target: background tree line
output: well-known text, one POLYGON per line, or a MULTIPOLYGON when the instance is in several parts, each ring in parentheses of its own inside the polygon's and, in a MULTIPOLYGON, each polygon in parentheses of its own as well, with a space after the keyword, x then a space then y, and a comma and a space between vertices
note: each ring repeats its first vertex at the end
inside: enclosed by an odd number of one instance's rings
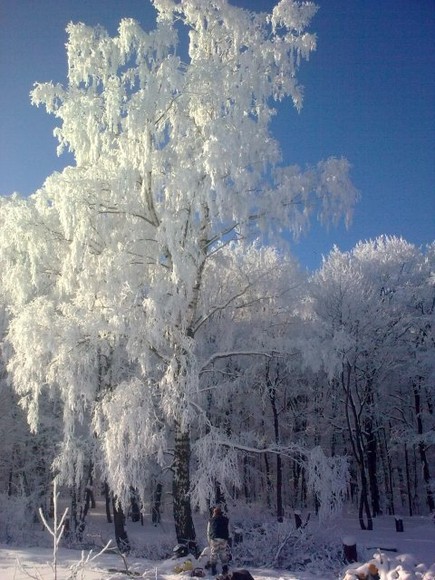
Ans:
MULTIPOLYGON (((110 411, 120 426, 119 440, 109 440, 103 430, 96 432, 92 416, 100 404, 98 390, 93 408, 86 411, 86 419, 76 426, 74 442, 64 441, 64 404, 55 392, 40 397, 36 432, 31 432, 7 371, 8 355, 13 359, 7 339, 13 321, 7 302, 3 301, 2 446, 0 478, 3 498, 15 498, 32 513, 42 504, 49 511, 52 472, 65 470, 58 453, 71 453, 68 445, 75 446, 68 484, 77 505, 76 526, 80 525, 80 501, 84 506, 90 482, 104 484, 109 494, 110 464, 104 464, 103 445, 116 445, 126 477, 131 477, 130 496, 125 493, 123 508, 129 510, 135 496, 147 515, 158 519, 163 494, 177 498, 172 488, 176 445, 182 446, 189 489, 185 497, 191 508, 205 509, 216 500, 261 506, 280 521, 293 509, 319 510, 320 495, 309 480, 308 452, 319 446, 327 457, 348 457, 349 476, 345 501, 357 509, 362 527, 372 527, 374 517, 381 514, 424 514, 435 509, 431 467, 434 457, 434 338, 433 334, 434 298, 433 274, 435 253, 433 245, 424 252, 401 239, 384 237, 357 245, 351 252, 332 251, 318 271, 311 275, 302 273, 294 262, 285 259, 275 250, 254 245, 235 260, 231 251, 224 252, 218 270, 211 273, 204 300, 221 305, 213 317, 202 323, 196 358, 201 364, 195 408, 201 408, 202 420, 190 432, 189 443, 163 424, 154 408, 150 426, 161 440, 152 454, 141 449, 140 432, 136 441, 129 441, 143 413, 151 413, 152 397, 137 407, 122 390, 110 399, 110 411)), ((96 381, 108 381, 115 359, 122 356, 122 346, 103 352, 95 347, 96 381)), ((40 346, 39 357, 50 344, 40 346)))

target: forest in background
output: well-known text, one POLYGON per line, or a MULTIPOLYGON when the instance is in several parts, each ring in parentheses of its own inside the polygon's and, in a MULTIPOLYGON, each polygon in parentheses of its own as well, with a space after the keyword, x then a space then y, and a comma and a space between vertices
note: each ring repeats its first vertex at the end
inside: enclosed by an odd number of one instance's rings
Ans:
MULTIPOLYGON (((429 467, 434 464, 434 350, 433 327, 435 253, 433 245, 424 253, 402 239, 382 238, 361 243, 350 252, 333 251, 324 261, 322 268, 311 276, 301 273, 295 263, 284 263, 277 252, 253 246, 249 260, 252 286, 246 290, 246 272, 237 264, 226 263, 218 272, 222 284, 213 284, 216 302, 227 305, 204 328, 200 343, 202 366, 198 396, 210 426, 192 430, 189 462, 193 509, 227 501, 258 506, 280 521, 290 510, 315 511, 325 518, 348 502, 359 514, 362 526, 373 527, 372 518, 380 514, 423 515, 434 511, 433 475, 429 467), (263 261, 259 276, 255 260, 263 261)), ((2 512, 17 520, 17 528, 27 526, 41 504, 49 514, 52 497, 52 468, 63 442, 63 404, 56 391, 41 397, 37 433, 31 432, 3 365, 1 435, 2 459, 0 472, 2 512)), ((123 508, 159 520, 162 501, 170 510, 173 480, 174 432, 166 431, 163 458, 124 457, 122 461, 133 464, 143 486, 134 488, 123 508)), ((72 500, 72 521, 79 537, 90 506, 89 489, 106 489, 109 510, 113 510, 97 436, 92 432, 90 409, 77 434, 83 455, 80 476, 67 488, 72 500)), ((114 417, 120 423, 137 420, 142 408, 130 409, 127 392, 114 417)), ((104 353, 96 351, 97 371, 107 364, 104 353)))

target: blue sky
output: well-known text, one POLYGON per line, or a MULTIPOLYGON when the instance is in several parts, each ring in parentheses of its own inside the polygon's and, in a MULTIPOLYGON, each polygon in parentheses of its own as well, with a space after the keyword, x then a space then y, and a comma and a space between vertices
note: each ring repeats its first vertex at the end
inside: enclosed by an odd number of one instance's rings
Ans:
MULTIPOLYGON (((317 226, 292 249, 305 268, 316 269, 335 243, 343 250, 351 249, 358 241, 370 239, 383 234, 400 236, 422 247, 435 240, 435 0, 317 0, 319 10, 310 27, 318 36, 318 49, 301 68, 299 78, 305 88, 304 107, 299 115, 288 102, 281 107, 273 130, 281 142, 285 163, 312 164, 331 155, 346 156, 352 165, 352 178, 361 195, 351 228, 347 230, 342 226, 326 232, 317 226)), ((26 195, 36 190, 52 172, 72 162, 67 156, 56 157, 56 142, 52 134, 56 121, 43 111, 30 105, 29 93, 35 81, 65 82, 67 66, 65 48, 67 23, 81 21, 92 25, 101 24, 114 35, 121 17, 133 17, 146 28, 153 28, 153 10, 147 0, 0 0, 0 194, 16 191, 26 195)), ((274 0, 232 0, 234 4, 258 10, 271 10, 274 0)))

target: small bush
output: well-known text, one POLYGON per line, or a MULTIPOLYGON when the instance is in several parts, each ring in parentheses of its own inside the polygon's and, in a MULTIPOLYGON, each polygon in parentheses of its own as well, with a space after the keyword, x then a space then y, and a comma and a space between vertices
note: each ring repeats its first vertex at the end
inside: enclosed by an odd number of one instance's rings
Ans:
POLYGON ((234 546, 232 552, 235 563, 240 566, 261 567, 269 567, 285 569, 310 571, 322 569, 326 572, 336 572, 342 565, 342 548, 340 540, 330 529, 320 528, 317 522, 309 522, 305 527, 297 529, 293 522, 287 521, 280 523, 273 521, 263 522, 251 520, 242 523, 238 522, 236 527, 244 539, 234 546))

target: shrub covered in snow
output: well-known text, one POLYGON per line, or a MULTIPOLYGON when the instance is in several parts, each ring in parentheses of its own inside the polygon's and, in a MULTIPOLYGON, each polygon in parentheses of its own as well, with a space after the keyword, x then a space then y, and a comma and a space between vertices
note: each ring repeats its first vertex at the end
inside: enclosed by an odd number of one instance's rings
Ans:
POLYGON ((333 576, 342 565, 342 549, 340 539, 332 530, 325 527, 320 527, 317 520, 308 521, 305 526, 297 528, 293 522, 287 520, 282 523, 274 521, 256 521, 252 519, 235 525, 237 533, 243 540, 233 547, 233 558, 237 566, 256 567, 267 567, 309 571, 321 569, 333 576))

